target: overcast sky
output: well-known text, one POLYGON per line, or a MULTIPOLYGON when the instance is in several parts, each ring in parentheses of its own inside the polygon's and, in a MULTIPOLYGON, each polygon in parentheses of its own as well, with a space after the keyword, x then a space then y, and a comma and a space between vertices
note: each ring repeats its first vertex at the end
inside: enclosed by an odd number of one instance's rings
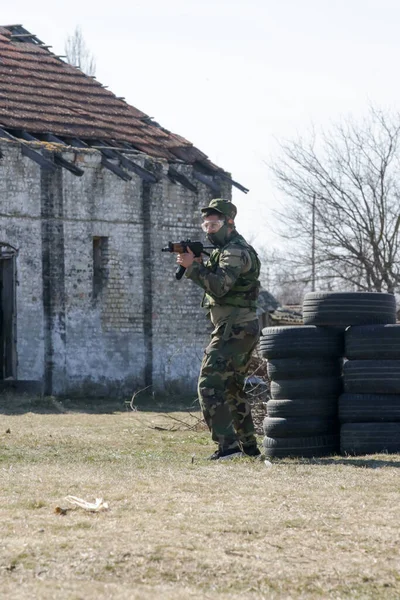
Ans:
POLYGON ((362 116, 370 103, 383 108, 397 109, 400 102, 399 68, 400 44, 400 3, 396 0, 125 0, 101 3, 97 0, 69 0, 65 3, 43 0, 2 0, 0 25, 21 24, 60 54, 64 53, 65 40, 80 24, 85 40, 97 61, 97 79, 131 104, 153 117, 165 127, 187 138, 251 191, 246 195, 234 190, 234 200, 239 207, 238 228, 247 235, 257 235, 256 245, 268 246, 271 235, 271 214, 280 199, 265 163, 277 153, 278 141, 308 131, 311 124, 325 127, 347 115, 362 116))

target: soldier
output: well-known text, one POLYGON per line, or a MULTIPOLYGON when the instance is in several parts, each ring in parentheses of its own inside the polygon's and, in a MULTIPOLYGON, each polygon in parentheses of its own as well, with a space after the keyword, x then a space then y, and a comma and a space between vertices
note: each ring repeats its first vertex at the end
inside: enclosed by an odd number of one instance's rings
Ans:
POLYGON ((259 337, 259 323, 256 313, 256 303, 260 285, 258 280, 260 269, 260 263, 256 252, 235 229, 234 219, 237 212, 235 205, 223 199, 212 199, 208 206, 201 209, 203 216, 202 228, 207 234, 208 240, 216 247, 205 264, 190 251, 178 255, 176 262, 186 268, 186 276, 205 290, 202 306, 206 309, 214 327, 209 344, 205 350, 198 382, 199 399, 205 420, 218 447, 210 459, 219 460, 238 457, 246 455, 256 457, 261 455, 257 445, 250 406, 244 391, 244 382, 252 354, 259 337))

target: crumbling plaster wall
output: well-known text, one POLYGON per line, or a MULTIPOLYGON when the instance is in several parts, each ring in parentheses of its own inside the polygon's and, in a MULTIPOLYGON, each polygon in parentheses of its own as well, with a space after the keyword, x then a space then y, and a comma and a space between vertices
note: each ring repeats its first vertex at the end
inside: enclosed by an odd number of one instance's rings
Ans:
MULTIPOLYGON (((167 241, 198 240, 208 243, 200 227, 201 218, 200 207, 207 205, 212 196, 209 188, 192 180, 196 185, 198 193, 189 190, 164 177, 159 185, 153 187, 151 201, 151 239, 154 250, 152 267, 153 275, 153 364, 154 380, 158 386, 176 390, 189 389, 194 391, 204 347, 210 331, 209 321, 200 306, 203 293, 201 289, 185 277, 178 282, 175 277, 176 265, 176 256, 160 252, 160 248, 167 245, 167 241)), ((191 180, 191 167, 182 164, 179 170, 191 180)))
MULTIPOLYGON (((188 238, 205 240, 200 228, 200 207, 207 204, 212 195, 209 188, 191 177, 191 167, 183 164, 177 168, 197 186, 197 194, 169 181, 167 176, 168 166, 166 162, 150 160, 143 155, 134 156, 135 162, 159 174, 160 183, 148 184, 131 172, 132 180, 126 182, 101 166, 101 155, 95 151, 64 152, 63 157, 82 166, 85 175, 78 177, 63 169, 50 174, 21 154, 19 143, 0 141, 3 156, 0 160, 0 240, 18 248, 17 327, 18 379, 43 379, 47 393, 124 394, 149 385, 155 390, 194 390, 203 348, 211 329, 200 306, 202 291, 187 280, 176 281, 174 274, 176 266, 174 255, 162 254, 160 249, 170 240, 177 241, 188 238), (93 298, 93 236, 108 238, 107 278, 100 294, 93 298)), ((228 185, 223 193, 228 198, 231 190, 228 185)))
POLYGON ((16 290, 18 373, 19 379, 30 380, 42 380, 44 373, 44 330, 42 284, 41 206, 40 193, 40 168, 34 162, 22 157, 19 144, 0 140, 0 151, 3 155, 0 161, 0 241, 10 245, 17 249, 16 290))
POLYGON ((67 301, 66 320, 66 367, 69 390, 73 393, 124 393, 143 382, 145 364, 143 328, 143 275, 141 249, 143 242, 143 234, 141 210, 141 179, 132 173, 132 181, 124 181, 111 172, 101 167, 99 153, 79 154, 80 165, 85 171, 84 177, 79 178, 63 169, 65 261, 65 289, 67 301), (93 293, 93 237, 108 238, 107 276, 100 293, 95 299, 93 293))

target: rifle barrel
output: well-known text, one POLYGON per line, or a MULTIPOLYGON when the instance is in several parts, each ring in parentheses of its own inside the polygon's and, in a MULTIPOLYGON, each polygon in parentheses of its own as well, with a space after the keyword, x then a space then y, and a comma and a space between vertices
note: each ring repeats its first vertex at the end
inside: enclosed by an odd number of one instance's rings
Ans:
MULTIPOLYGON (((165 247, 161 249, 161 252, 168 252, 170 253, 177 252, 176 247, 177 246, 181 244, 179 243, 174 243, 170 242, 168 247, 165 247)), ((211 250, 215 249, 215 246, 210 246, 202 246, 202 249, 205 250, 211 250)))

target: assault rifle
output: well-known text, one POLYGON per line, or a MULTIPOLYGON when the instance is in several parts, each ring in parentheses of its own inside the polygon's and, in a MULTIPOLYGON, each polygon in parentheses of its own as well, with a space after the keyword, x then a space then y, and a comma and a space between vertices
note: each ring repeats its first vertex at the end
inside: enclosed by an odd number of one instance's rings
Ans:
MULTIPOLYGON (((161 249, 162 252, 179 253, 179 254, 188 252, 188 248, 193 252, 196 257, 200 257, 202 253, 203 254, 209 255, 209 252, 205 251, 214 249, 214 246, 204 246, 202 242, 196 241, 192 242, 189 238, 188 240, 177 242, 168 242, 168 246, 161 249)), ((176 279, 179 280, 182 278, 185 272, 186 268, 181 265, 177 269, 175 275, 176 279)))

